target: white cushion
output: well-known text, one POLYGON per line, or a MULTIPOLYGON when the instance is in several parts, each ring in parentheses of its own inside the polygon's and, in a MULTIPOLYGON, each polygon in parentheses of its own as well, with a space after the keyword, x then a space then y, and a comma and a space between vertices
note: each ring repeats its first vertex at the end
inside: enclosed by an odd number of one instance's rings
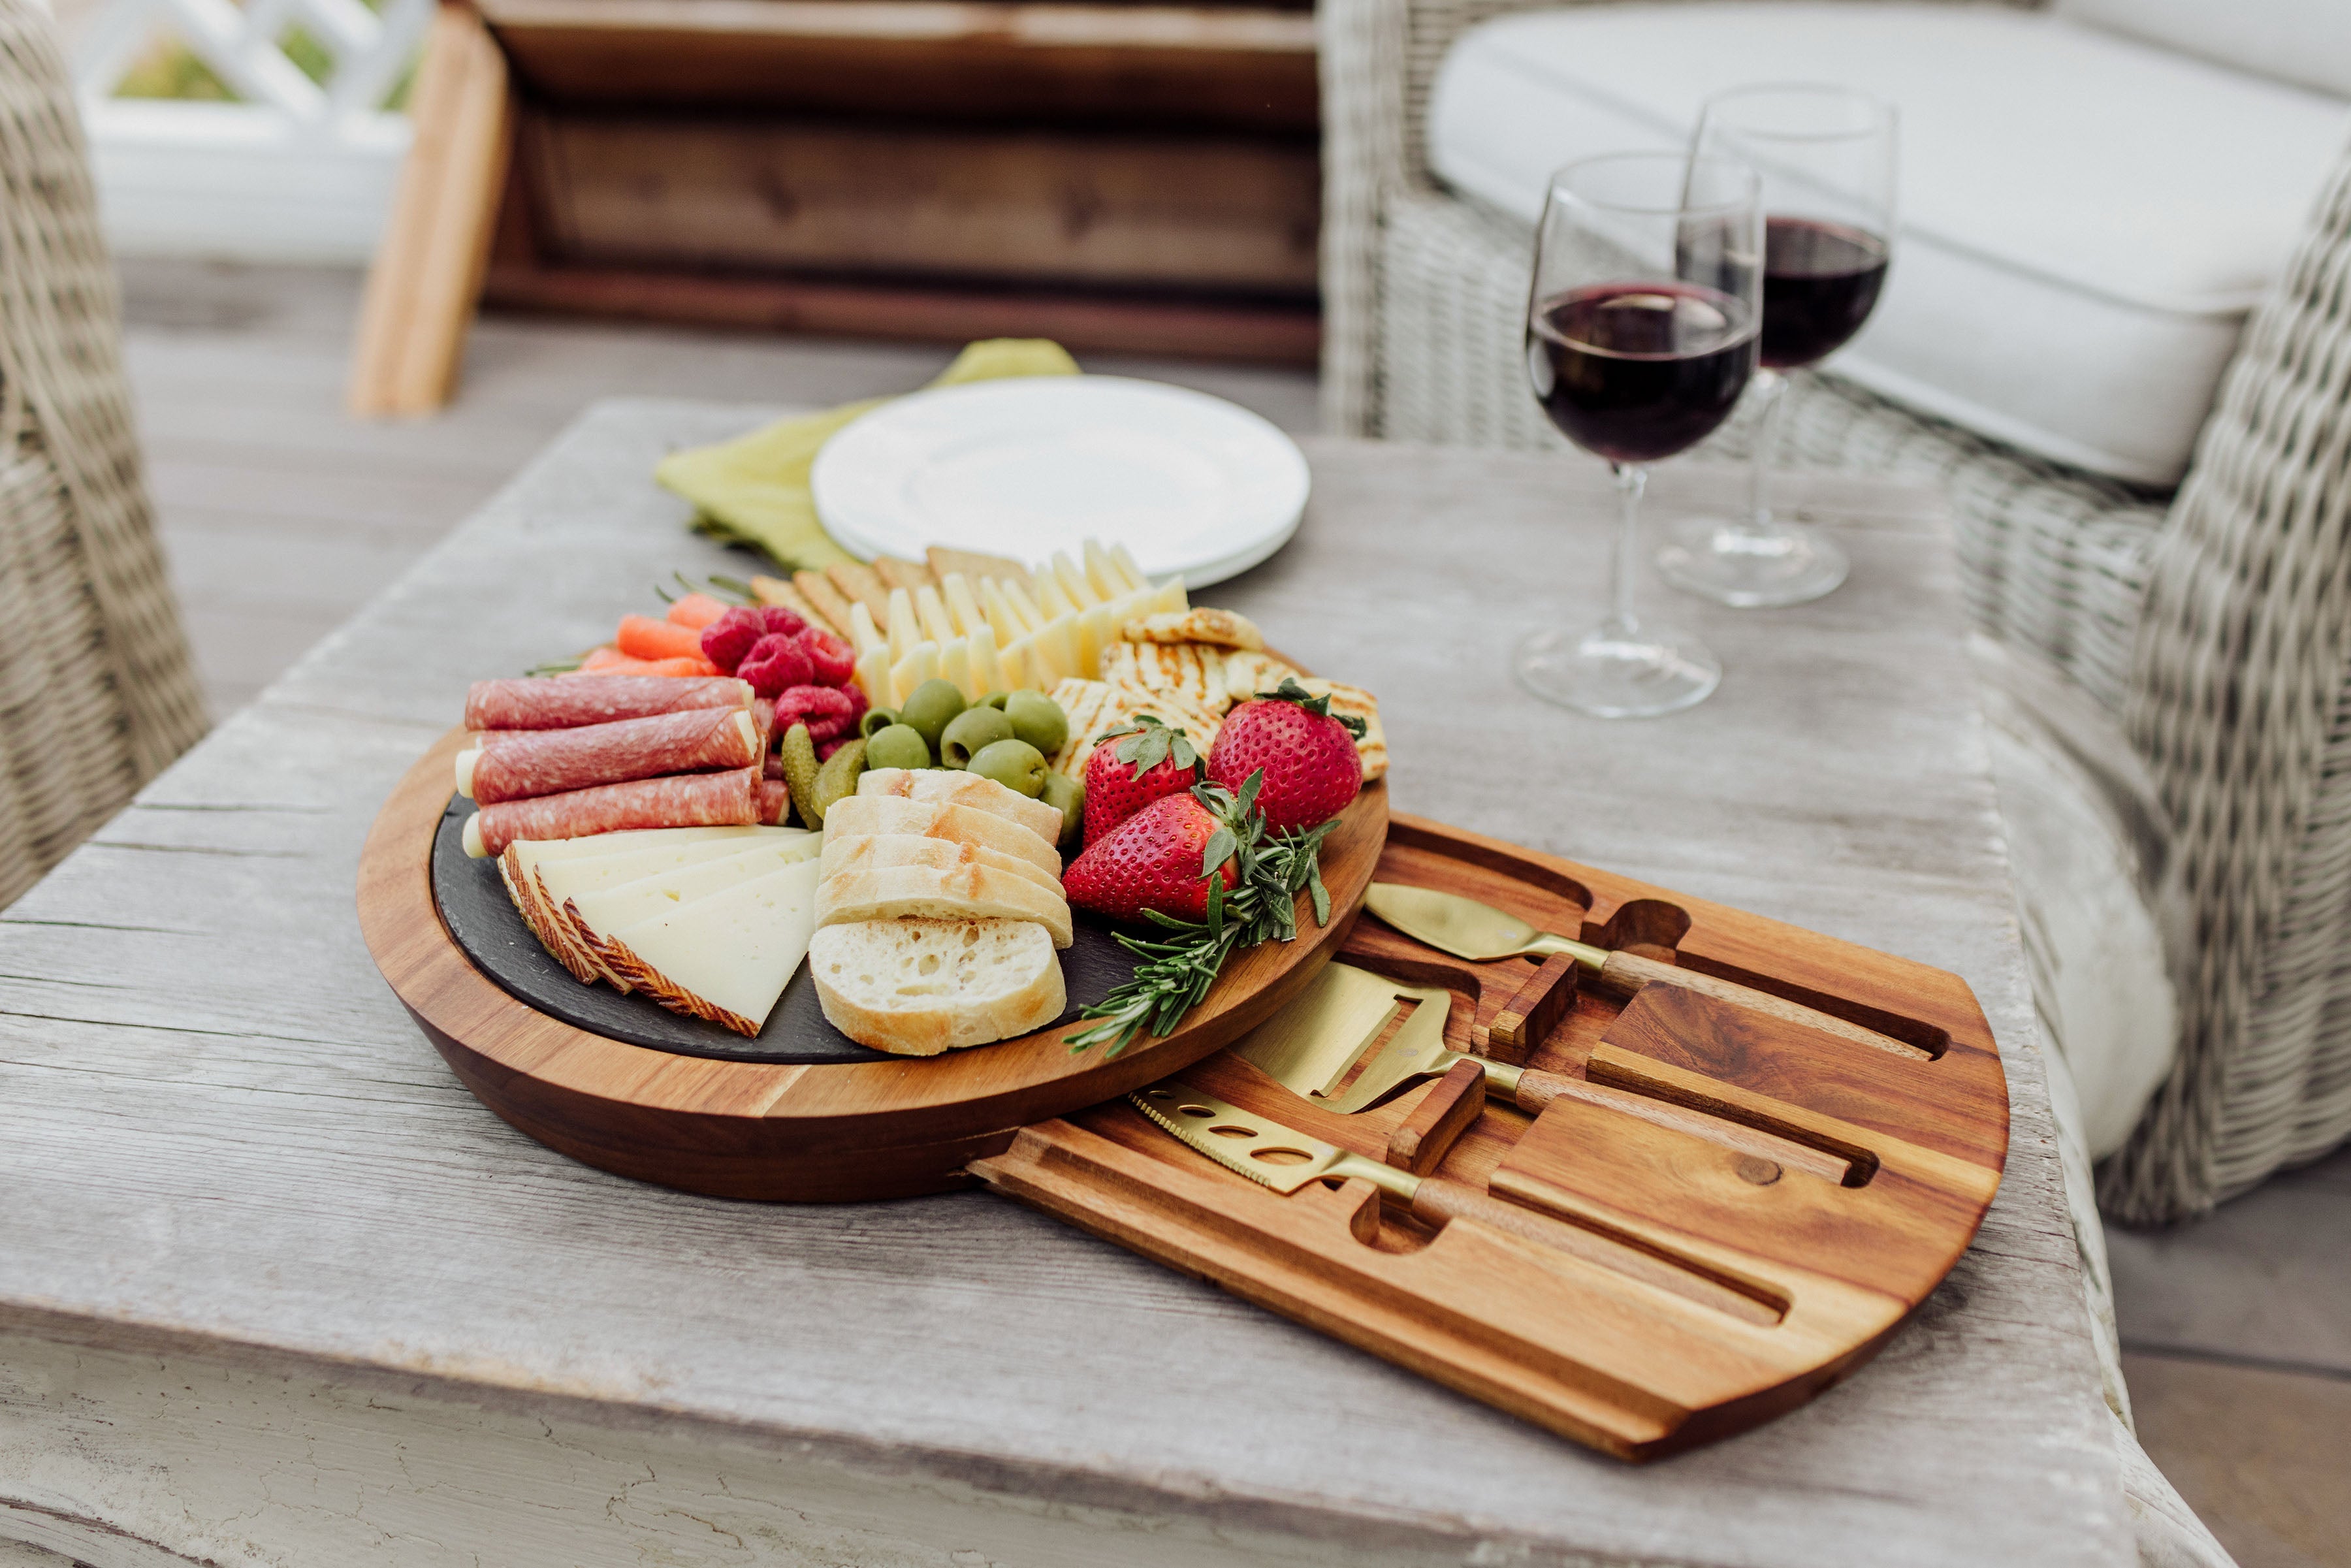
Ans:
POLYGON ((2060 0, 2053 9, 2072 21, 2148 41, 2202 59, 2351 99, 2351 5, 2342 0, 2060 0))
POLYGON ((2278 275, 2351 128, 2351 103, 2226 69, 2050 16, 1946 5, 1716 4, 1613 5, 1507 16, 1464 33, 1439 69, 1429 116, 1429 163, 1449 184, 1533 220, 1552 169, 1584 155, 1686 141, 1704 98, 1727 87, 1770 80, 1847 82, 1892 100, 1901 111, 1901 223, 1886 293, 1865 331, 1831 362, 1837 371, 1914 407, 2075 466, 2154 485, 2179 478, 2245 315, 2278 275))

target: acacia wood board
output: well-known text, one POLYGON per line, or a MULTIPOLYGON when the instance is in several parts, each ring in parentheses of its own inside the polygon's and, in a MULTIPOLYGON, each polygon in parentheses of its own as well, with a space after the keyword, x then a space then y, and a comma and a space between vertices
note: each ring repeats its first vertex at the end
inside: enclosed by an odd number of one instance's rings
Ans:
POLYGON ((2000 1181, 2007 1146, 2007 1085, 1990 1029, 1967 983, 1949 972, 1416 818, 1394 818, 1376 875, 1483 898, 1546 929, 1749 985, 1866 1026, 1905 1043, 1882 1050, 1656 982, 1629 1001, 1576 984, 1573 970, 1517 959, 1474 965, 1433 951, 1366 916, 1353 928, 1341 956, 1400 981, 1453 991, 1447 1041, 1584 1081, 1533 1117, 1490 1099, 1469 1124, 1439 1097, 1484 1092, 1466 1073, 1430 1081, 1353 1117, 1329 1113, 1222 1051, 1181 1074, 1186 1082, 1357 1153, 1458 1180, 1571 1222, 1593 1243, 1573 1255, 1460 1218, 1432 1233, 1361 1180, 1281 1196, 1197 1155, 1119 1102, 1033 1126, 972 1168, 995 1189, 1575 1440, 1627 1459, 1646 1459, 1744 1429, 1802 1404, 1864 1364, 1951 1270, 1976 1233, 2000 1181), (1544 1024, 1540 1039, 1496 1044, 1497 1027, 1531 1016, 1544 1024), (1451 1137, 1438 1159, 1416 1158, 1432 1133, 1451 1137))
POLYGON ((411 768, 378 815, 362 852, 357 894, 361 929, 376 964, 402 1004, 467 1088, 512 1126, 569 1155, 618 1174, 715 1196, 791 1201, 853 1200, 913 1195, 968 1185, 967 1162, 1008 1145, 1017 1128, 1109 1100, 1176 1071, 1241 1036, 1305 988, 1351 930, 1383 845, 1387 817, 1384 785, 1369 785, 1342 816, 1322 851, 1331 918, 1319 927, 1301 899, 1299 937, 1240 953, 1172 1036, 1140 1042, 1114 1058, 1100 1048, 1072 1054, 1063 1039, 1086 1026, 1072 1020, 1011 1040, 930 1058, 807 1063, 758 1062, 687 1055, 614 1040, 547 1016, 508 993, 470 959, 444 924, 434 896, 431 863, 435 836, 453 794, 453 758, 467 736, 454 729, 411 768))

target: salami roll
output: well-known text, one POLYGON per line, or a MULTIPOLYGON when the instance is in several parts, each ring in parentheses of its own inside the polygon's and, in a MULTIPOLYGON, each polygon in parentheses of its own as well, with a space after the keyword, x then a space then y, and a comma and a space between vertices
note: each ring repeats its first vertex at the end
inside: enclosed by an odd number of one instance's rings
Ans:
POLYGON ((747 707, 754 695, 748 684, 730 677, 609 676, 581 675, 561 678, 514 678, 475 682, 469 690, 463 722, 474 730, 546 730, 600 724, 694 709, 747 707))
POLYGON ((759 820, 763 824, 781 826, 786 823, 792 808, 787 784, 781 779, 768 778, 761 780, 759 787, 760 795, 759 820))
POLYGON ((729 771, 642 779, 484 807, 466 821, 463 841, 467 855, 476 858, 498 854, 512 841, 575 839, 620 831, 682 827, 757 825, 760 802, 758 768, 748 767, 729 771))
POLYGON ((574 790, 589 787, 683 773, 757 766, 760 758, 754 716, 743 708, 705 708, 552 731, 488 732, 508 737, 458 754, 455 761, 456 789, 484 806, 574 790))

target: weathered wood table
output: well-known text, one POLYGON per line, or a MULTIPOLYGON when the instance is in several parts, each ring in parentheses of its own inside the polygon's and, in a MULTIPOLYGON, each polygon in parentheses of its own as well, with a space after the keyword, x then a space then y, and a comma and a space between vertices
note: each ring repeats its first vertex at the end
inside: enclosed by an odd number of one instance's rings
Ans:
MULTIPOLYGON (((592 642, 672 570, 720 564, 646 476, 664 449, 744 429, 761 411, 642 402, 601 406, 485 512, 142 795, 0 923, 0 1532, 98 1564, 1536 1564, 2122 1563, 2131 1552, 2071 1239, 1947 546, 1935 509, 1915 492, 1846 483, 1811 498, 1875 520, 1843 534, 1856 564, 1846 590, 1802 611, 1738 614, 1677 599, 1729 672, 1708 706, 1657 723, 1604 725, 1537 706, 1505 678, 1510 642, 1546 616, 1597 611, 1610 507, 1604 476, 1581 462, 1318 442, 1313 515, 1275 560, 1208 597, 1258 616, 1288 651, 1381 694, 1398 806, 1953 968, 1970 979, 2002 1040, 2015 1105, 2006 1183, 1973 1251, 1874 1364, 1812 1406, 1750 1435, 1643 1469, 1621 1466, 984 1193, 849 1207, 775 1207, 695 1198, 603 1176, 514 1134, 458 1086, 372 971, 351 908, 360 839, 392 782, 455 716, 466 682, 592 642)), ((1700 472, 1665 472, 1656 515, 1712 486, 1700 472)))

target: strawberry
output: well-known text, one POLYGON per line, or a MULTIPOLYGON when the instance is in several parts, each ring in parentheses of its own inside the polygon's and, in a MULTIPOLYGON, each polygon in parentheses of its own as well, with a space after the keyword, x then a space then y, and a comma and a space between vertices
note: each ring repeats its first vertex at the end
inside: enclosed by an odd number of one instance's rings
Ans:
POLYGON ((1190 789, 1200 779, 1200 758, 1196 747, 1182 729, 1170 727, 1147 715, 1127 728, 1109 732, 1091 755, 1086 770, 1083 843, 1090 845, 1153 801, 1190 789))
POLYGON ((1206 914, 1212 874, 1228 891, 1235 885, 1238 872, 1235 838, 1219 818, 1189 791, 1165 796, 1144 806, 1084 850, 1063 875, 1065 892, 1072 904, 1120 920, 1138 920, 1151 911, 1178 920, 1199 922, 1206 914))
POLYGON ((1353 742, 1364 730, 1362 719, 1331 714, 1327 696, 1316 697, 1288 676, 1276 693, 1239 704, 1227 715, 1207 759, 1208 779, 1238 794, 1251 773, 1264 774, 1256 799, 1269 832, 1277 834, 1313 826, 1339 814, 1354 798, 1363 782, 1362 763, 1353 742))

